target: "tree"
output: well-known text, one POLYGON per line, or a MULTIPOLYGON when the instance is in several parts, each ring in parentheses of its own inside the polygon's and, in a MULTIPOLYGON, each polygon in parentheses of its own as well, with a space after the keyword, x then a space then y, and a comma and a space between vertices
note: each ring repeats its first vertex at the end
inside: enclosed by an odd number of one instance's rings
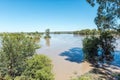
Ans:
POLYGON ((37 44, 35 43, 34 39, 25 35, 21 33, 21 34, 14 33, 14 34, 5 33, 4 35, 3 33, 2 40, 2 47, 0 51, 0 72, 3 77, 6 75, 8 75, 14 78, 16 76, 17 76, 21 75, 25 68, 25 63, 26 65, 25 60, 29 57, 30 57, 34 54, 36 49, 39 48, 37 44))
POLYGON ((120 0, 87 0, 89 4, 94 7, 96 3, 98 6, 97 17, 94 19, 96 20, 94 20, 97 26, 99 31, 100 31, 100 35, 99 39, 100 43, 99 42, 100 47, 98 47, 102 49, 102 61, 104 60, 108 61, 112 61, 110 60, 113 59, 113 55, 112 54, 114 51, 115 46, 113 44, 115 41, 115 39, 109 30, 113 29, 118 30, 119 30, 119 27, 120 23, 118 23, 118 20, 120 20, 120 0))
POLYGON ((50 29, 46 29, 45 33, 45 37, 43 38, 50 38, 50 29))
POLYGON ((120 23, 118 23, 118 20, 120 20, 120 0, 87 0, 88 3, 92 5, 91 6, 95 7, 93 6, 97 5, 98 6, 97 17, 95 18, 95 22, 98 28, 99 29, 103 29, 103 30, 107 28, 112 29, 118 29, 116 30, 120 29, 120 23))
POLYGON ((99 42, 99 38, 98 38, 94 36, 90 36, 92 37, 88 37, 83 40, 83 48, 85 59, 91 62, 95 62, 98 56, 98 48, 99 42))
POLYGON ((101 49, 102 49, 101 53, 102 52, 101 58, 103 58, 100 60, 105 61, 112 61, 113 59, 113 54, 115 46, 113 44, 115 41, 115 39, 109 31, 104 31, 106 32, 102 32, 99 38, 99 43, 101 49))

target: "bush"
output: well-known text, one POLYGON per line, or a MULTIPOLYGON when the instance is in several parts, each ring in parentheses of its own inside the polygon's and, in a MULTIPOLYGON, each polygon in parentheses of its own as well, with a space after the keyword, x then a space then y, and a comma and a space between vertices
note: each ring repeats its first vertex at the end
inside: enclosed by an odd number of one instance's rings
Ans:
POLYGON ((95 37, 95 36, 88 37, 83 40, 83 50, 85 55, 85 59, 89 60, 90 61, 95 61, 93 62, 98 61, 104 62, 102 61, 109 62, 113 60, 113 56, 115 56, 113 54, 115 46, 113 44, 115 41, 115 39, 109 31, 103 31, 105 32, 101 32, 99 37, 95 37))
POLYGON ((6 74, 3 80, 5 79, 6 80, 13 80, 11 76, 7 75, 6 74))
POLYGON ((100 42, 99 43, 102 50, 102 61, 103 59, 107 61, 112 61, 113 59, 113 54, 115 46, 112 44, 115 42, 115 38, 113 36, 109 31, 104 31, 106 32, 102 32, 100 36, 100 42))
POLYGON ((27 77, 22 75, 23 76, 19 76, 15 77, 15 79, 13 80, 35 80, 35 79, 27 77))
POLYGON ((99 39, 97 37, 91 36, 92 37, 88 37, 83 40, 83 48, 85 59, 91 61, 95 61, 97 56, 98 56, 98 49, 99 39))
POLYGON ((52 68, 51 60, 47 57, 43 55, 34 55, 37 48, 38 50, 39 46, 36 43, 35 38, 33 38, 29 36, 27 36, 23 33, 16 34, 14 33, 8 34, 10 33, 5 33, 4 35, 3 33, 2 40, 2 46, 0 52, 0 69, 1 77, 0 79, 4 78, 6 80, 54 80, 53 75, 51 72, 52 68))
POLYGON ((33 57, 29 58, 26 62, 27 63, 26 68, 24 72, 24 75, 30 77, 35 78, 33 79, 44 80, 54 80, 52 72, 51 73, 52 67, 51 60, 47 57, 43 55, 39 55, 35 54, 33 57))
POLYGON ((22 33, 18 34, 13 33, 9 34, 10 33, 5 33, 4 35, 3 33, 2 40, 2 46, 0 52, 0 72, 3 77, 6 75, 8 75, 13 78, 17 76, 20 76, 24 70, 25 68, 25 63, 26 65, 25 61, 27 58, 32 56, 35 52, 37 48, 39 48, 37 44, 36 43, 35 41, 34 43, 34 39, 30 38, 32 37, 26 36, 26 35, 22 33))

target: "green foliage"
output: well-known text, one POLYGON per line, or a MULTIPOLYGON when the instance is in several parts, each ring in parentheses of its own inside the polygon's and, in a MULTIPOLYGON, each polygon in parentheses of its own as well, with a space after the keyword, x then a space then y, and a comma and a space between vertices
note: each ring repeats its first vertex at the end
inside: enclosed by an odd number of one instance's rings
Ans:
POLYGON ((5 33, 4 35, 3 33, 2 40, 2 47, 0 51, 0 72, 2 76, 8 75, 12 77, 18 76, 21 75, 25 68, 25 63, 26 65, 25 61, 26 59, 34 54, 36 49, 38 48, 38 46, 32 38, 25 35, 23 33, 19 34, 11 34, 5 33))
POLYGON ((83 50, 85 54, 85 59, 89 60, 89 61, 93 60, 91 61, 99 61, 97 60, 104 61, 108 61, 108 62, 113 60, 113 54, 115 46, 113 44, 115 41, 115 39, 109 31, 105 31, 101 33, 100 36, 96 37, 94 36, 88 37, 83 40, 83 50), (100 49, 101 54, 102 55, 98 56, 98 51, 100 49), (99 56, 99 60, 98 58, 99 56))
POLYGON ((95 29, 89 30, 91 29, 84 29, 79 31, 75 31, 72 33, 76 34, 87 35, 95 35, 93 34, 99 35, 99 31, 95 29))
POLYGON ((51 38, 50 35, 50 29, 46 29, 45 33, 45 37, 43 38, 51 38))
MULTIPOLYGON (((32 35, 30 38, 30 35, 26 35, 22 33, 17 34, 13 33, 9 34, 11 33, 6 33, 1 37, 2 41, 2 46, 0 52, 0 72, 2 77, 0 78, 2 79, 3 76, 5 80, 14 80, 12 79, 17 80, 54 80, 52 72, 51 73, 52 67, 51 60, 47 57, 43 55, 34 55, 37 48, 38 49, 39 47, 36 42, 36 37, 35 39, 32 35)), ((38 34, 37 32, 36 34, 38 34)))
MULTIPOLYGON (((97 35, 95 36, 100 35, 101 31, 102 30, 92 29, 82 29, 84 30, 74 31, 73 34, 88 35, 97 35)), ((113 35, 119 35, 120 33, 115 30, 106 30, 108 31, 113 35)))
POLYGON ((93 37, 88 37, 83 40, 83 49, 85 57, 85 59, 89 60, 90 61, 95 61, 98 55, 98 49, 99 39, 97 37, 91 36, 93 37))
POLYGON ((35 80, 35 79, 28 77, 21 75, 23 76, 19 76, 15 77, 15 79, 13 80, 35 80))
POLYGON ((54 80, 53 75, 51 72, 52 67, 51 60, 47 57, 43 55, 36 55, 38 54, 35 55, 27 60, 26 61, 27 65, 26 66, 26 70, 25 68, 24 75, 25 75, 29 77, 31 77, 37 80, 54 80))
POLYGON ((97 17, 95 18, 95 22, 98 28, 102 30, 103 29, 109 28, 110 30, 110 28, 113 29, 120 29, 119 25, 120 27, 120 23, 116 22, 119 20, 120 20, 120 0, 87 0, 88 3, 92 5, 90 6, 94 6, 96 4, 98 6, 97 17))
MULTIPOLYGON (((98 44, 102 51, 101 50, 102 54, 101 59, 102 61, 106 60, 107 61, 111 61, 113 59, 113 55, 112 53, 114 52, 114 48, 115 48, 113 44, 115 41, 114 37, 113 36, 110 31, 112 30, 110 29, 117 29, 117 31, 120 25, 117 21, 120 20, 120 0, 87 0, 88 3, 92 5, 90 6, 95 6, 96 3, 98 7, 97 16, 95 19, 95 22, 97 26, 99 31, 100 31, 99 43, 98 44)), ((93 41, 88 40, 91 42, 93 41)))
POLYGON ((7 75, 5 75, 4 79, 7 80, 13 80, 13 78, 11 76, 7 75))
POLYGON ((102 57, 103 59, 101 60, 106 59, 104 60, 109 61, 113 60, 113 54, 115 46, 113 44, 115 41, 115 39, 109 31, 104 31, 106 32, 102 32, 100 36, 100 40, 99 45, 100 43, 100 47, 103 51, 102 52, 102 57))

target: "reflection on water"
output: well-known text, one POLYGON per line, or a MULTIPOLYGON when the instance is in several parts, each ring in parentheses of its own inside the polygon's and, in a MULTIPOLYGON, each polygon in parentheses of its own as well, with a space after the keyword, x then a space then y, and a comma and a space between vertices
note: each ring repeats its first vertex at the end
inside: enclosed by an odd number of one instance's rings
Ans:
POLYGON ((50 38, 45 38, 46 42, 46 46, 48 46, 49 48, 50 44, 50 38))
MULTIPOLYGON (((42 48, 39 50, 39 53, 44 53, 50 55, 48 56, 57 57, 54 55, 60 56, 60 54, 63 56, 67 56, 66 60, 73 61, 73 62, 75 61, 79 62, 80 61, 83 59, 83 56, 80 55, 83 55, 82 50, 83 45, 82 47, 82 41, 84 38, 84 36, 72 34, 51 34, 51 38, 41 39, 40 44, 42 48), (76 55, 77 57, 74 56, 76 55), (77 60, 78 58, 78 61, 77 60)), ((114 46, 116 46, 114 59, 113 63, 116 65, 120 66, 120 39, 117 39, 116 42, 117 45, 114 46)))
POLYGON ((36 43, 40 42, 40 38, 39 37, 35 37, 35 41, 36 43))

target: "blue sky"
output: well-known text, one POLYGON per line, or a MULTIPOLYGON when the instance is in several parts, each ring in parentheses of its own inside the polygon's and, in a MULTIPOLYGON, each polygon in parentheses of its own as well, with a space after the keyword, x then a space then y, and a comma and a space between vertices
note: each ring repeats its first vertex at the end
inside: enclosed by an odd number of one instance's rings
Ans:
POLYGON ((25 32, 42 31, 46 31, 44 30, 48 28, 52 31, 70 31, 83 29, 90 28, 88 29, 96 28, 96 26, 94 22, 94 19, 96 15, 97 9, 96 7, 94 8, 89 5, 86 1, 87 0, 0 0, 0 32, 25 32))

